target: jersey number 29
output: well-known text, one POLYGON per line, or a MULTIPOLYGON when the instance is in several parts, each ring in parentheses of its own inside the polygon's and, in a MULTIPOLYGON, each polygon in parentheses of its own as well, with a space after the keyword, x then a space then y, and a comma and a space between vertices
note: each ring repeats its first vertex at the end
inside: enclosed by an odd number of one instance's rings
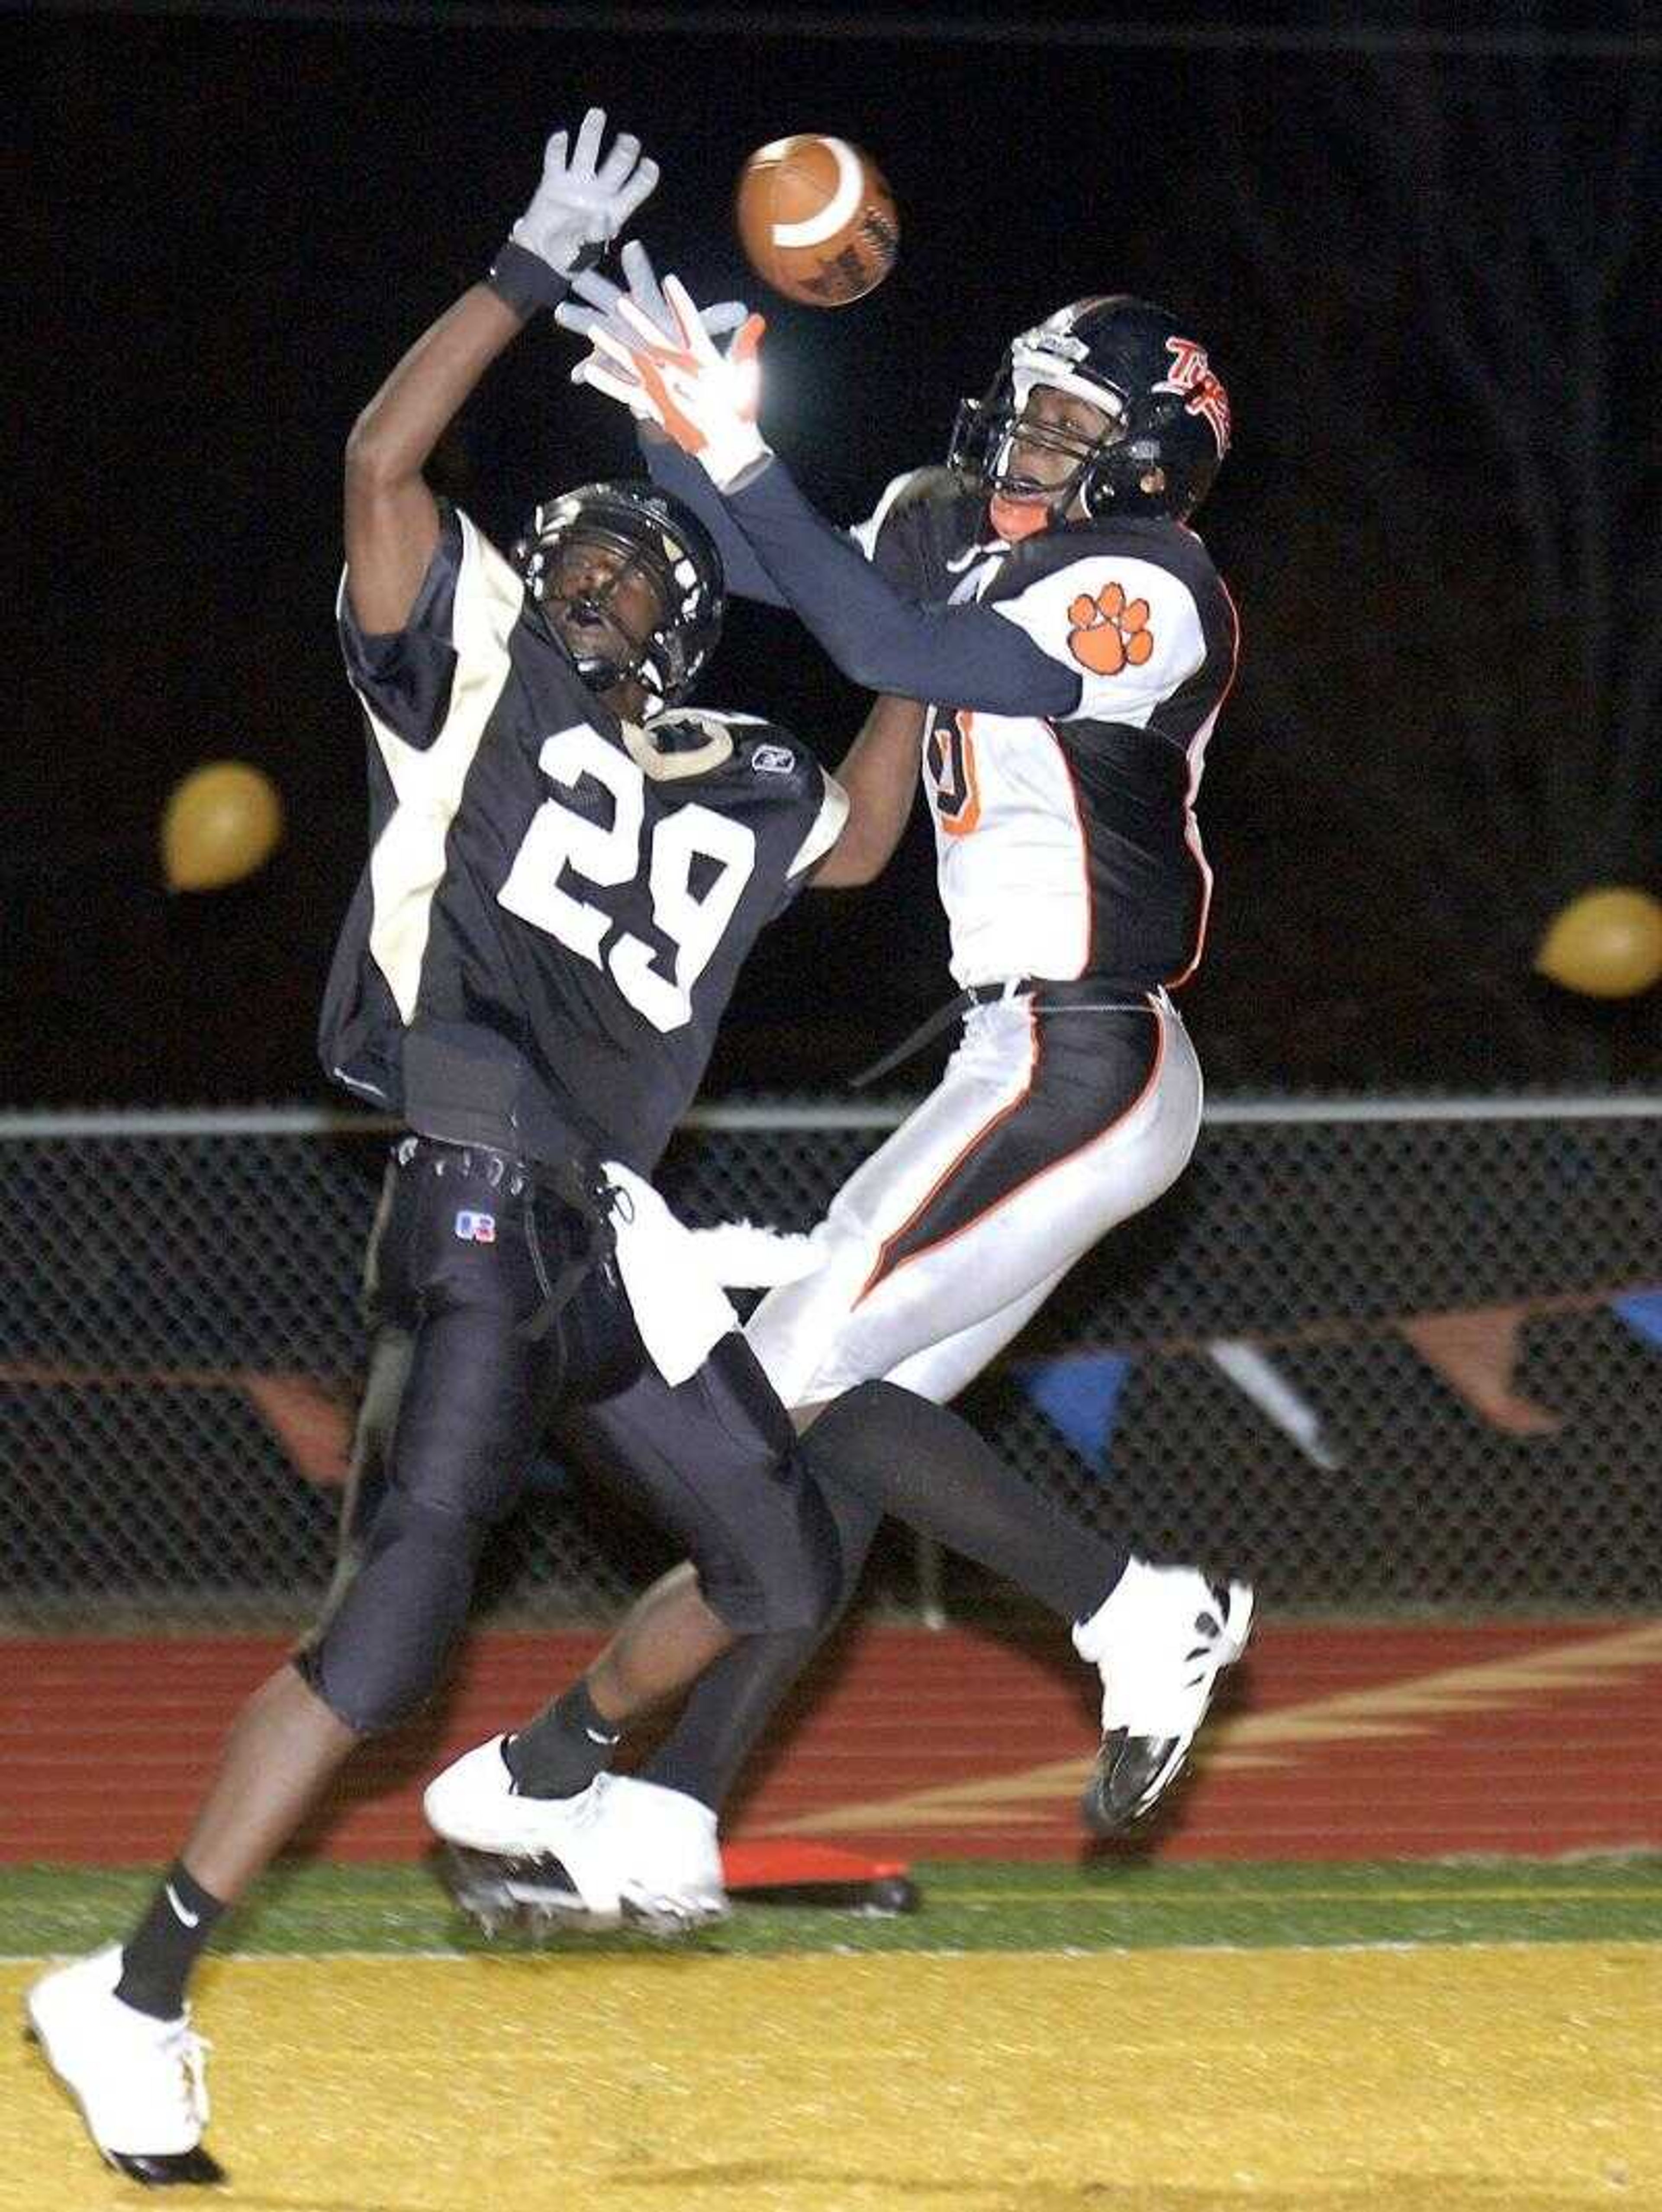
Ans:
POLYGON ((616 915, 562 886, 567 870, 584 885, 605 890, 634 884, 642 869, 647 779, 640 768, 587 725, 556 732, 541 745, 538 764, 551 783, 572 791, 586 775, 604 786, 614 805, 610 823, 595 823, 551 797, 536 811, 498 895, 500 903, 611 975, 627 1000, 661 1031, 672 1032, 691 1019, 691 989, 715 953, 754 869, 756 838, 746 825, 693 802, 662 817, 653 828, 645 864, 652 924, 671 947, 673 975, 658 972, 654 946, 619 926, 616 915), (691 890, 694 865, 701 860, 715 870, 699 895, 691 890))

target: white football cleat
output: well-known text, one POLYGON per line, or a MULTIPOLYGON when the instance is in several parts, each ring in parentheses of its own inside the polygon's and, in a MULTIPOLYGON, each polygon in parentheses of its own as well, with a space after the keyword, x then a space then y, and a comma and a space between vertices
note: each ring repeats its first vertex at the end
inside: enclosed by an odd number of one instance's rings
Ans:
POLYGON ((622 1917, 616 1869, 593 1837, 605 1775, 574 1796, 548 1798, 521 1794, 502 1754, 507 1738, 498 1735, 461 1756, 429 1784, 423 1799, 424 1817, 435 1833, 454 1848, 452 1886, 459 1904, 491 1933, 496 1924, 518 1917, 567 1923, 575 1927, 615 1929, 622 1917))
POLYGON ((26 2008, 30 2028, 52 2069, 79 2103, 88 2134, 107 2165, 147 2186, 219 2183, 225 2175, 200 2142, 209 2113, 203 2042, 191 2029, 188 2007, 175 2021, 161 2021, 125 2003, 114 1994, 123 1970, 120 1948, 113 1946, 46 1974, 27 1992, 26 2008))
POLYGON ((687 1794, 632 1777, 606 1775, 605 1790, 594 1810, 594 1835, 607 1853, 617 1873, 620 1907, 625 1920, 661 1935, 685 1933, 728 1917, 730 1908, 724 1884, 715 1812, 687 1794))
POLYGON ((1132 1557, 1119 1583, 1096 1612, 1073 1629, 1075 1648, 1103 1675, 1102 1743, 1081 1807, 1086 1825, 1099 1836, 1115 1833, 1146 1814, 1179 1773, 1210 1702, 1218 1674, 1239 1657, 1246 1642, 1253 1608, 1252 1590, 1241 1582, 1216 1585, 1192 1566, 1154 1566, 1132 1557))
POLYGON ((582 1792, 566 1798, 539 1798, 520 1794, 502 1755, 504 1737, 496 1737, 465 1754, 429 1784, 423 1802, 428 1823, 453 1849, 448 1879, 457 1902, 488 1931, 512 1921, 600 1930, 627 1923, 654 1934, 678 1935, 728 1916, 714 1811, 683 1793, 630 1778, 602 1773, 582 1792))

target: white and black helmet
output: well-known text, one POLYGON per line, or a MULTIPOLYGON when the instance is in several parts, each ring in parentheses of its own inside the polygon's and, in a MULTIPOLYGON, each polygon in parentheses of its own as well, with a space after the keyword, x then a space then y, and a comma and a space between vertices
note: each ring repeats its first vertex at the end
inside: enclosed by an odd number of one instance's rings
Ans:
POLYGON ((1011 342, 987 396, 961 403, 949 458, 950 466, 983 480, 989 490, 1021 495, 1025 488, 1010 473, 1017 440, 1068 452, 1078 465, 1062 489, 1068 502, 1077 497, 1087 514, 1163 513, 1182 519, 1203 500, 1229 447, 1231 429, 1228 395, 1210 365, 1206 349, 1168 310, 1129 295, 1087 298, 1062 308, 1011 342), (1021 422, 1031 392, 1041 384, 1079 397, 1107 415, 1107 426, 1096 441, 1021 422))
POLYGON ((676 703, 688 692, 719 640, 725 599, 725 583, 719 552, 709 532, 688 508, 648 482, 608 481, 582 485, 539 505, 513 551, 513 560, 534 595, 542 601, 554 557, 567 544, 576 539, 612 548, 650 581, 664 610, 662 619, 642 644, 612 656, 580 655, 575 664, 585 682, 600 693, 631 677, 647 691, 649 714, 676 703))

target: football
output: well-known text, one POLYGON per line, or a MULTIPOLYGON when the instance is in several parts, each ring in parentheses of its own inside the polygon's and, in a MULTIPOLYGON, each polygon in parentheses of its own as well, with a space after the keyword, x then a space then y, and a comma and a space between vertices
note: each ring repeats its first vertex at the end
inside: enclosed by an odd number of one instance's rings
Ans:
POLYGON ((749 155, 740 174, 735 203, 736 226, 746 256, 757 273, 775 290, 803 304, 825 307, 843 307, 871 293, 892 268, 899 243, 895 202, 886 179, 868 155, 847 140, 815 134, 797 134, 767 143, 749 155))

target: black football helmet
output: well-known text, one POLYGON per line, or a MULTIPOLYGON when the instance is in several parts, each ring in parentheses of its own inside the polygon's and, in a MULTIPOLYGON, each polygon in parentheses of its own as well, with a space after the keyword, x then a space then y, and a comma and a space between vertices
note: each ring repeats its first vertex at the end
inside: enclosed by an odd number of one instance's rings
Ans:
POLYGON ((574 653, 579 674, 600 694, 633 677, 647 692, 648 715, 679 701, 692 685, 719 640, 725 600, 724 574, 715 543, 686 507, 645 481, 612 481, 587 483, 539 504, 513 552, 514 562, 539 603, 546 605, 559 553, 574 540, 595 544, 620 552, 624 563, 604 587, 588 596, 587 604, 618 642, 615 650, 574 653), (629 640, 606 606, 618 578, 632 567, 651 583, 663 611, 661 619, 644 641, 629 640))
POLYGON ((1017 440, 1072 455, 1078 466, 1060 485, 1050 487, 1058 518, 1078 500, 1093 520, 1107 514, 1162 514, 1181 520, 1199 505, 1231 443, 1228 395, 1209 365, 1205 348, 1165 308, 1128 295, 1088 298, 1063 307, 1014 340, 985 398, 961 403, 948 459, 952 468, 980 478, 990 495, 1032 498, 1036 488, 1022 480, 1013 462, 1017 440), (1057 388, 1107 412, 1111 425, 1096 441, 1022 420, 1031 392, 1038 385, 1057 388), (1141 480, 1157 469, 1162 478, 1157 489, 1144 491, 1141 480))

